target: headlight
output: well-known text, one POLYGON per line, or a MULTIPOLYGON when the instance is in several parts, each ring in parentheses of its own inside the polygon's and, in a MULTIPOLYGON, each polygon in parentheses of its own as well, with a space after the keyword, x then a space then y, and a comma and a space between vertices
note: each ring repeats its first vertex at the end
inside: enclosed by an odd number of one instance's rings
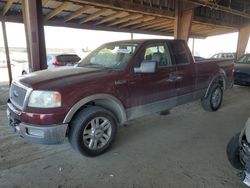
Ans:
POLYGON ((59 92, 51 91, 45 91, 33 90, 29 98, 28 106, 30 107, 43 108, 50 108, 61 107, 61 94, 59 92))

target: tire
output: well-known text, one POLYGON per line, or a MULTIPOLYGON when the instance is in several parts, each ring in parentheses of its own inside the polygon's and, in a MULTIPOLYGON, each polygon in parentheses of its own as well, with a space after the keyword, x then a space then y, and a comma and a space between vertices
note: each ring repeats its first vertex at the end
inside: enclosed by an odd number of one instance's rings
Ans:
POLYGON ((24 71, 23 70, 22 75, 26 75, 27 73, 28 72, 24 71))
POLYGON ((201 99, 201 103, 204 110, 209 111, 216 111, 220 108, 223 98, 223 91, 220 84, 216 83, 214 83, 209 90, 208 93, 207 97, 201 99))
POLYGON ((233 136, 230 140, 227 146, 227 151, 226 149, 228 159, 231 165, 235 168, 239 170, 243 170, 244 168, 244 167, 240 160, 240 153, 239 138, 239 134, 241 133, 236 134, 234 137, 233 136))
POLYGON ((116 119, 113 114, 109 111, 101 107, 97 106, 90 106, 85 108, 78 112, 71 122, 70 125, 68 137, 70 143, 72 147, 83 155, 92 157, 97 156, 103 153, 108 150, 114 141, 117 130, 117 126, 116 119))

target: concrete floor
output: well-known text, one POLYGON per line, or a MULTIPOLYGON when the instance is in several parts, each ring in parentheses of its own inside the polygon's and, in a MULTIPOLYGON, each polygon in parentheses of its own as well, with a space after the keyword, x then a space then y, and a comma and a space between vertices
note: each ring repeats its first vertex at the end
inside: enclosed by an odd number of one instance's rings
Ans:
POLYGON ((5 102, 7 95, 7 91, 6 87, 0 87, 1 96, 0 101, 0 187, 76 187, 93 188, 100 187, 115 188, 119 187, 134 188, 156 188, 160 187, 169 188, 241 188, 245 187, 236 175, 234 170, 229 164, 227 160, 225 151, 228 140, 243 127, 247 119, 250 115, 250 88, 236 86, 225 94, 223 105, 218 112, 212 113, 203 111, 199 102, 192 103, 174 108, 169 115, 163 116, 155 114, 130 122, 128 127, 120 127, 114 144, 110 151, 96 158, 86 158, 73 151, 67 141, 60 145, 54 146, 37 145, 26 143, 20 138, 14 134, 7 124, 5 112, 6 107, 5 102))

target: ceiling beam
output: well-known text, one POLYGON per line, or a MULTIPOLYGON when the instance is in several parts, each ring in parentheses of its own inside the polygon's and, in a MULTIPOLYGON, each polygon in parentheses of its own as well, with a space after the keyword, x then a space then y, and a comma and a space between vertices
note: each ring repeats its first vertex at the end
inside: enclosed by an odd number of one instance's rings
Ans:
POLYGON ((167 24, 165 23, 169 23, 168 22, 167 20, 162 20, 158 22, 147 26, 140 28, 143 29, 147 29, 145 30, 150 29, 156 27, 162 26, 167 24))
POLYGON ((114 18, 120 17, 118 18, 124 17, 129 15, 129 13, 127 12, 121 11, 123 12, 117 12, 111 15, 106 17, 100 21, 93 25, 99 25, 110 21, 116 19, 114 18))
POLYGON ((130 20, 132 20, 143 17, 143 15, 139 14, 132 14, 130 15, 115 21, 109 24, 108 25, 108 26, 112 26, 122 23, 126 22, 130 20))
POLYGON ((68 16, 66 17, 64 21, 66 22, 75 18, 85 13, 94 8, 94 6, 85 5, 84 7, 80 8, 68 16))
POLYGON ((59 6, 50 12, 46 17, 47 21, 48 20, 52 18, 57 15, 64 10, 69 7, 72 6, 72 3, 68 2, 65 2, 63 3, 59 6))
POLYGON ((208 7, 212 10, 215 9, 213 10, 218 10, 229 13, 235 15, 240 16, 245 18, 250 19, 250 14, 246 13, 243 11, 239 11, 231 8, 216 4, 211 1, 211 2, 207 0, 187 0, 193 3, 194 4, 200 5, 208 7))
POLYGON ((170 22, 169 22, 164 25, 158 26, 151 29, 151 30, 155 31, 156 30, 160 30, 165 28, 166 30, 166 28, 171 29, 175 28, 174 27, 174 23, 170 22))
POLYGON ((122 28, 133 25, 143 22, 151 21, 152 20, 156 18, 151 16, 145 16, 147 17, 143 17, 139 19, 137 19, 135 20, 124 24, 118 27, 121 28, 122 28))
POLYGON ((50 1, 52 0, 42 0, 42 6, 44 6, 50 1))
POLYGON ((167 9, 163 9, 152 7, 142 4, 135 4, 130 2, 132 1, 116 0, 104 0, 106 1, 100 0, 72 0, 70 1, 75 2, 81 4, 86 4, 101 7, 110 8, 115 10, 128 11, 135 13, 139 13, 152 16, 167 17, 174 17, 174 11, 169 10, 167 9))
POLYGON ((4 7, 2 15, 5 16, 9 9, 10 9, 14 2, 14 0, 8 0, 4 7))
POLYGON ((78 23, 82 24, 92 20, 102 15, 104 15, 112 10, 110 9, 101 9, 97 11, 86 18, 84 18, 78 23))
POLYGON ((157 23, 164 21, 163 19, 155 18, 154 20, 147 22, 145 22, 141 24, 136 25, 131 28, 136 29, 151 25, 157 23))

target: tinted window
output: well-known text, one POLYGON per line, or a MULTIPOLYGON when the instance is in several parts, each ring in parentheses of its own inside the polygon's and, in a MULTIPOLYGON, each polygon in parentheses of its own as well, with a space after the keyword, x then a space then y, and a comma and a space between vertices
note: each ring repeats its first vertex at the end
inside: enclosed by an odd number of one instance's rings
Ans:
POLYGON ((55 58, 61 63, 76 63, 81 60, 79 56, 72 54, 73 55, 69 54, 62 54, 64 55, 59 55, 55 58))
POLYGON ((170 48, 174 57, 175 61, 177 65, 182 64, 188 64, 189 62, 189 56, 188 56, 186 51, 186 47, 183 42, 179 41, 171 41, 170 43, 169 41, 170 48))
POLYGON ((158 66, 165 67, 163 66, 168 66, 172 65, 170 56, 169 52, 168 52, 163 44, 157 44, 159 45, 154 45, 150 46, 145 49, 144 56, 143 60, 149 60, 156 61, 158 65, 158 66))

